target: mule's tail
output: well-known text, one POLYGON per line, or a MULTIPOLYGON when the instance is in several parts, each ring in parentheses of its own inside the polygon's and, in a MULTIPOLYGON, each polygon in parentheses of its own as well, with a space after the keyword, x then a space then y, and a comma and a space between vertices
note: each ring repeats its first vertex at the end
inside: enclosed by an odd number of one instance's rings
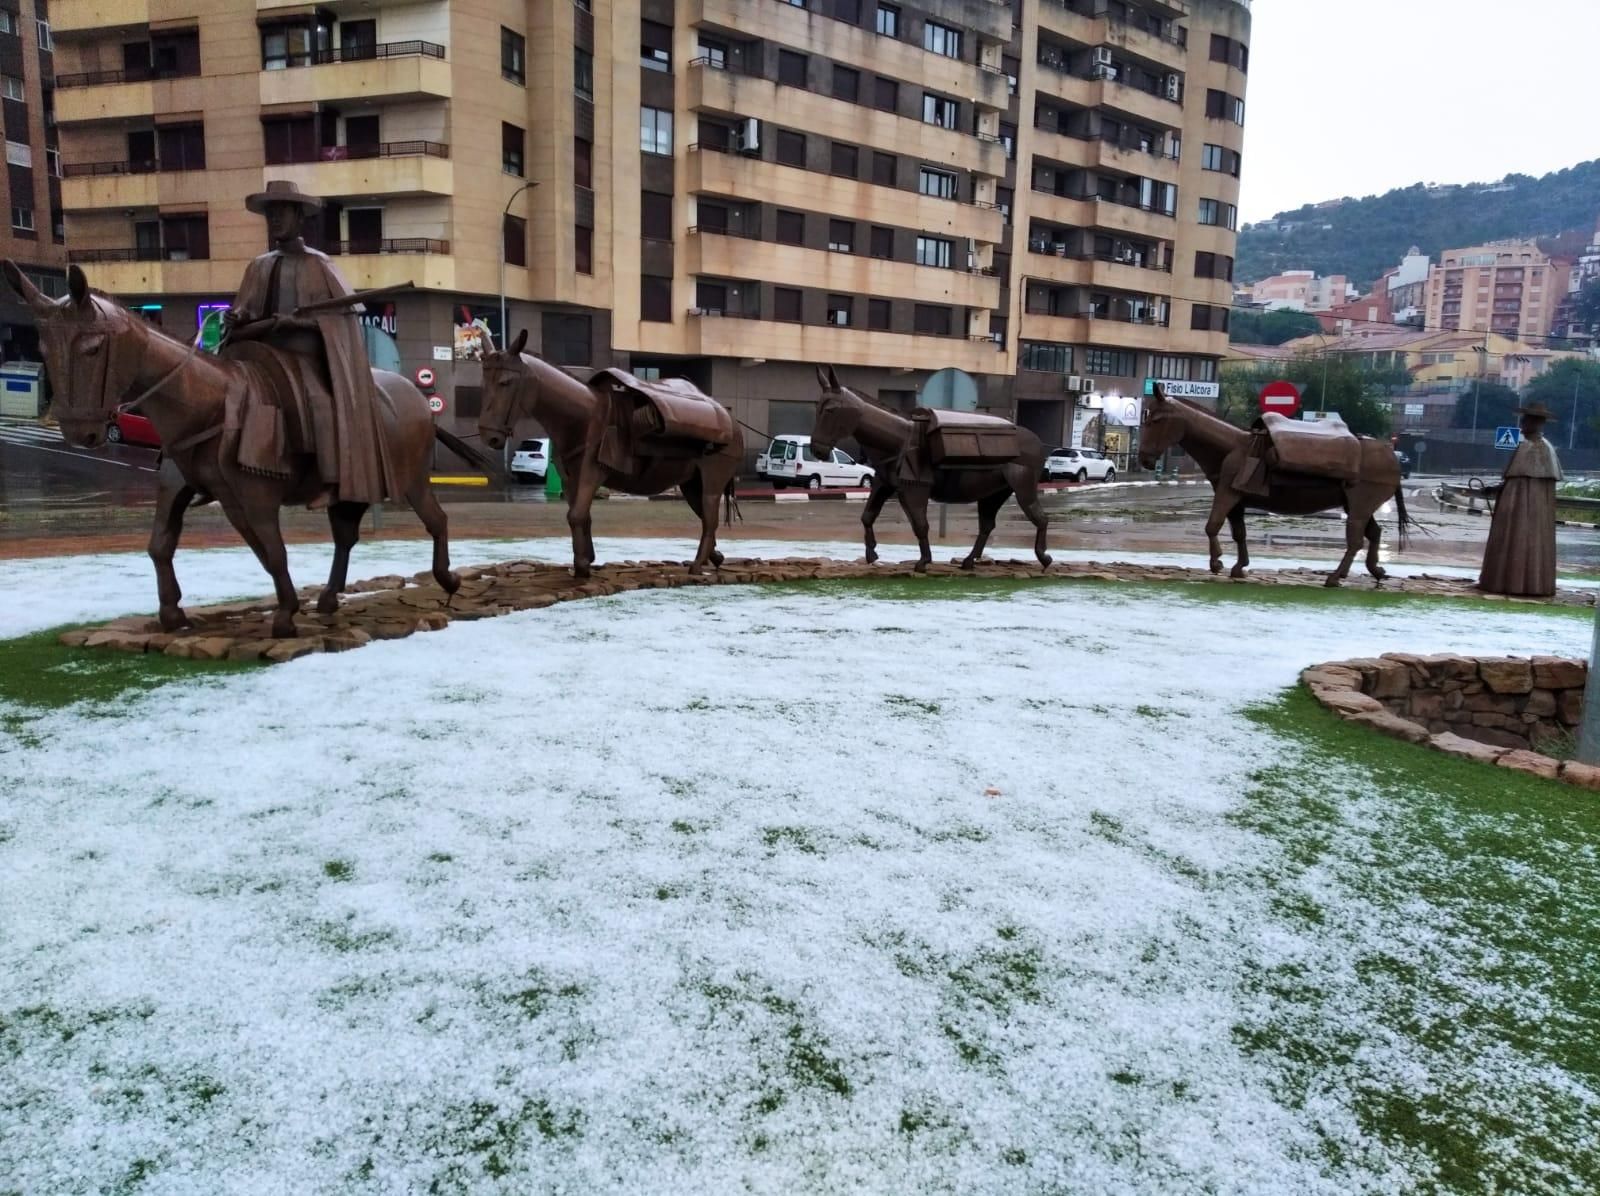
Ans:
POLYGON ((1408 539, 1408 528, 1413 528, 1426 534, 1431 534, 1423 524, 1409 516, 1404 499, 1403 484, 1397 487, 1395 495, 1398 517, 1398 545, 1402 551, 1407 547, 1408 539))
POLYGON ((481 450, 443 428, 436 425, 434 431, 438 441, 472 467, 483 471, 493 477, 500 478, 502 473, 499 463, 481 450))
POLYGON ((739 509, 736 494, 736 488, 737 476, 730 477, 724 488, 723 494, 724 504, 724 526, 732 526, 736 518, 742 523, 742 513, 739 509))

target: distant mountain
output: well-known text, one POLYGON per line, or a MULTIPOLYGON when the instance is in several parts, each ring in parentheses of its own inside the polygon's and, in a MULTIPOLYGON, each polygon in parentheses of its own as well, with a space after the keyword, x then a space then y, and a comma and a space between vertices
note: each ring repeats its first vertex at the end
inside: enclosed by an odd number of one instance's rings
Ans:
POLYGON ((1343 274, 1363 289, 1401 259, 1413 244, 1436 259, 1440 251, 1497 239, 1554 236, 1571 229, 1593 229, 1600 210, 1600 158, 1537 178, 1512 174, 1498 182, 1455 185, 1420 184, 1361 199, 1348 198, 1307 205, 1245 228, 1238 236, 1235 277, 1242 282, 1259 280, 1287 269, 1311 269, 1322 275, 1343 274))

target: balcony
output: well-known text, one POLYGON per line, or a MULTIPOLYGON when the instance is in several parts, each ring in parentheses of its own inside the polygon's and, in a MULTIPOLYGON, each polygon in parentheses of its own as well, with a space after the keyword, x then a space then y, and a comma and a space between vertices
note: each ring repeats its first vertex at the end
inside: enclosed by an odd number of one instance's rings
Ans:
POLYGON ((373 238, 324 243, 322 250, 330 256, 355 256, 377 254, 433 254, 448 255, 450 251, 450 241, 430 238, 373 238))
POLYGON ((94 71, 57 76, 55 99, 57 124, 99 121, 124 121, 151 116, 157 111, 170 112, 197 111, 205 108, 204 83, 199 72, 177 73, 144 68, 94 71))
POLYGON ((56 0, 49 7, 52 36, 58 40, 87 35, 101 35, 117 29, 148 25, 150 19, 149 0, 56 0))
POLYGON ((125 162, 64 164, 61 187, 62 207, 70 212, 108 209, 138 209, 155 207, 158 202, 158 182, 153 164, 125 162))
POLYGON ((445 47, 430 42, 416 40, 351 48, 331 48, 292 59, 285 68, 260 72, 259 101, 263 106, 345 100, 385 101, 434 98, 449 99, 452 94, 450 69, 445 61, 445 47))
POLYGON ((316 159, 271 164, 272 176, 296 182, 306 192, 330 199, 352 196, 450 196, 454 191, 449 145, 427 141, 403 141, 364 146, 338 146, 325 148, 316 159))

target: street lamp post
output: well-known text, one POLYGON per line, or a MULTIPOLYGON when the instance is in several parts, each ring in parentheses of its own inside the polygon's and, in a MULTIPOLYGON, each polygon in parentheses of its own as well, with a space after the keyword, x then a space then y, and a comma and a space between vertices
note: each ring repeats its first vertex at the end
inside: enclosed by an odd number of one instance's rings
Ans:
MULTIPOLYGON (((513 191, 506 201, 502 214, 502 231, 500 239, 499 270, 500 316, 500 337, 502 342, 510 343, 507 328, 506 264, 504 227, 510 206, 521 193, 538 185, 537 181, 527 181, 513 191)), ((496 348, 504 348, 502 343, 496 348)))

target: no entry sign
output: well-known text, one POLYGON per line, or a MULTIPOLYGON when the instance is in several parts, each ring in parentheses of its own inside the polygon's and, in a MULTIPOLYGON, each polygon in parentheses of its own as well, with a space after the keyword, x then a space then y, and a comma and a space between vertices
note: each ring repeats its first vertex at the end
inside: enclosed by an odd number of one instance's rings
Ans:
POLYGON ((1294 384, 1284 379, 1267 383, 1260 392, 1259 405, 1263 412, 1274 412, 1291 417, 1299 411, 1301 404, 1301 394, 1294 384))

